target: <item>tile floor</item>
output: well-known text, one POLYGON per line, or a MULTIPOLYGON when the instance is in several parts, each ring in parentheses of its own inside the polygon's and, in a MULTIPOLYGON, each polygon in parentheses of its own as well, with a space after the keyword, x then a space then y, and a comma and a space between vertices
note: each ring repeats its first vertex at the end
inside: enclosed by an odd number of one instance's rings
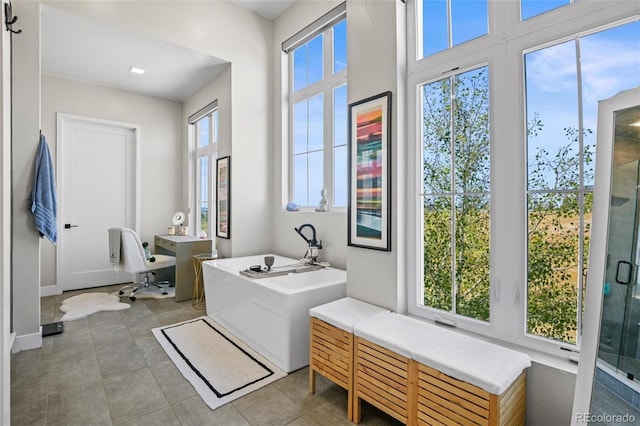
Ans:
MULTIPOLYGON (((203 402, 165 354, 151 333, 152 328, 198 317, 206 313, 192 308, 191 301, 177 303, 172 299, 139 299, 133 303, 123 298, 132 307, 122 311, 97 313, 80 320, 65 322, 63 334, 45 337, 41 348, 13 354, 11 362, 11 411, 12 425, 82 426, 105 425, 198 425, 266 425, 270 426, 287 425, 352 425, 346 418, 347 393, 341 388, 318 375, 316 394, 308 394, 308 369, 303 368, 274 383, 212 411, 203 402)), ((80 291, 66 292, 62 295, 41 298, 41 318, 43 324, 58 321, 62 315, 58 307, 65 298, 87 291, 115 291, 117 286, 80 291)), ((363 402, 363 425, 396 425, 400 423, 363 402)))

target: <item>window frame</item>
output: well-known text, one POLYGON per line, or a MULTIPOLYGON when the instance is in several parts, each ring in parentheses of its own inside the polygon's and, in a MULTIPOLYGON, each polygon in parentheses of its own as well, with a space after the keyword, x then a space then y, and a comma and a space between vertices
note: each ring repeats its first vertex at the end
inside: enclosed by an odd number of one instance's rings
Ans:
MULTIPOLYGON (((342 5, 325 15, 333 17, 333 20, 329 26, 323 26, 321 31, 310 29, 308 36, 296 36, 303 41, 299 41, 289 50, 285 52, 288 72, 287 87, 288 100, 286 101, 288 122, 288 136, 286 141, 288 170, 287 179, 287 202, 294 202, 295 181, 294 126, 294 104, 310 99, 320 94, 323 96, 323 143, 322 148, 323 162, 322 166, 323 174, 322 184, 327 193, 328 206, 330 211, 346 212, 347 205, 337 207, 334 203, 335 172, 334 167, 334 89, 347 84, 347 68, 337 72, 333 72, 334 51, 333 28, 339 24, 346 21, 346 7, 342 5), (323 78, 296 91, 293 90, 294 78, 294 67, 293 54, 294 50, 319 34, 323 36, 323 78), (334 16, 337 9, 344 10, 340 15, 334 16)), ((318 204, 312 201, 314 194, 308 194, 309 205, 298 206, 303 211, 314 211, 318 204)), ((314 28, 318 26, 317 22, 322 22, 323 17, 310 27, 314 28)), ((319 203, 321 196, 320 192, 316 196, 319 203)), ((346 191, 348 184, 346 180, 344 183, 346 191)))
POLYGON ((425 58, 419 58, 417 0, 407 0, 407 45, 409 54, 407 66, 408 122, 408 148, 406 160, 407 203, 407 235, 406 288, 408 312, 424 319, 454 325, 462 332, 468 332, 551 355, 556 359, 567 359, 574 356, 579 347, 526 333, 527 307, 527 223, 526 110, 526 97, 524 79, 524 54, 569 39, 640 19, 637 9, 630 1, 616 0, 607 3, 578 1, 522 21, 520 17, 520 3, 489 0, 488 16, 490 32, 485 36, 472 40, 425 58), (489 65, 490 125, 491 161, 490 320, 487 324, 420 305, 422 296, 422 247, 424 234, 420 203, 422 166, 420 86, 444 77, 448 71, 473 69, 484 63, 489 65))
POLYGON ((192 189, 192 202, 189 203, 193 219, 193 224, 192 229, 193 235, 199 235, 202 230, 201 225, 201 176, 200 159, 204 157, 208 158, 208 170, 207 176, 209 199, 207 204, 209 214, 208 221, 209 229, 206 236, 212 240, 215 248, 215 236, 213 233, 215 226, 215 216, 216 212, 215 207, 215 167, 218 151, 218 144, 219 114, 217 104, 212 108, 194 119, 189 119, 189 131, 192 149, 191 169, 193 170, 192 189), (198 124, 207 117, 209 118, 209 133, 210 137, 207 145, 200 147, 199 142, 198 124))

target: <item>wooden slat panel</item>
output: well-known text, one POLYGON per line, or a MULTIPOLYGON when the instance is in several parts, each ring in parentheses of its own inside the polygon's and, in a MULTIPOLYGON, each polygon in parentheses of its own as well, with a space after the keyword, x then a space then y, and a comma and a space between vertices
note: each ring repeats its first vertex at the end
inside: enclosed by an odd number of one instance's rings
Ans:
POLYGON ((332 325, 316 318, 312 318, 313 323, 314 331, 320 334, 325 334, 338 340, 342 340, 344 341, 348 340, 351 333, 347 332, 347 331, 332 325))
POLYGON ((420 388, 437 393, 439 391, 433 388, 437 388, 454 395, 458 398, 467 401, 482 410, 487 411, 488 409, 488 401, 484 399, 480 398, 476 395, 458 387, 429 375, 420 375, 420 388))
POLYGON ((465 399, 463 395, 449 392, 437 386, 432 385, 428 385, 424 390, 424 395, 432 394, 437 395, 441 398, 446 400, 452 404, 456 405, 485 419, 489 417, 489 408, 486 404, 484 407, 475 404, 465 399))
POLYGON ((432 425, 437 426, 442 426, 446 424, 439 421, 427 414, 419 411, 418 415, 417 424, 419 425, 423 425, 430 426, 432 425))
POLYGON ((393 410, 399 412, 406 416, 406 409, 407 405, 406 400, 406 394, 402 394, 392 389, 387 388, 383 383, 369 377, 364 377, 358 376, 359 384, 358 391, 370 395, 375 399, 381 401, 387 401, 390 407, 398 407, 393 410))
POLYGON ((388 399, 393 399, 399 405, 407 406, 407 388, 405 383, 404 385, 388 379, 384 376, 380 374, 368 374, 364 372, 358 367, 358 377, 360 385, 370 387, 374 386, 379 389, 380 392, 389 395, 388 399))
POLYGON ((518 391, 510 394, 510 398, 506 399, 500 398, 499 411, 500 409, 500 417, 503 418, 509 415, 509 412, 513 410, 513 407, 517 406, 524 398, 526 393, 524 386, 518 386, 518 391))
POLYGON ((324 332, 327 331, 323 329, 317 330, 319 329, 314 328, 313 332, 313 336, 318 340, 327 342, 334 346, 340 347, 344 350, 348 350, 348 344, 349 340, 348 336, 341 335, 337 336, 333 334, 324 332))
POLYGON ((524 425, 526 410, 526 373, 524 372, 505 393, 500 397, 500 401, 499 414, 500 412, 499 424, 506 425, 524 425))
POLYGON ((465 426, 470 425, 474 425, 474 423, 449 411, 442 407, 438 407, 429 411, 428 416, 432 419, 432 424, 439 424, 449 426, 458 426, 463 425, 465 426))
POLYGON ((389 395, 383 395, 374 388, 371 388, 358 386, 357 395, 384 412, 403 422, 407 423, 407 412, 405 408, 384 397, 389 395))
POLYGON ((315 318, 312 318, 312 326, 314 333, 319 334, 326 335, 333 338, 337 340, 345 340, 350 333, 344 330, 331 325, 315 318))
POLYGON ((407 385, 406 372, 405 375, 401 374, 396 367, 379 361, 374 358, 367 358, 357 357, 357 370, 360 371, 367 375, 375 375, 377 374, 382 375, 404 386, 405 390, 407 385))
POLYGON ((349 347, 348 346, 348 342, 344 342, 339 340, 334 339, 325 335, 317 334, 313 333, 312 338, 315 344, 322 346, 329 346, 334 347, 341 350, 345 355, 348 354, 349 347))
POLYGON ((311 353, 312 359, 316 359, 325 363, 329 363, 334 364, 341 369, 345 370, 348 368, 350 357, 345 357, 340 354, 333 351, 328 347, 321 347, 314 345, 311 353))
POLYGON ((399 359, 396 357, 392 357, 382 352, 377 352, 374 348, 358 345, 356 348, 356 357, 359 359, 366 359, 376 364, 385 365, 386 369, 393 371, 400 376, 406 379, 407 377, 407 359, 399 359))
MULTIPOLYGON (((356 397, 367 401, 382 411, 403 422, 408 423, 408 403, 407 399, 409 394, 408 383, 408 359, 392 352, 373 343, 356 337, 355 352, 355 388, 356 397)), ((358 421, 357 414, 354 414, 354 421, 358 421)))
POLYGON ((332 368, 331 365, 319 365, 315 363, 311 366, 314 370, 330 380, 348 390, 349 377, 347 371, 340 371, 332 368))
POLYGON ((487 424, 487 418, 480 416, 434 393, 426 392, 423 397, 429 401, 431 401, 426 403, 427 406, 449 418, 453 419, 461 424, 487 424))
POLYGON ((420 371, 435 377, 448 383, 465 390, 479 397, 488 401, 491 394, 485 390, 473 385, 468 383, 451 377, 439 371, 427 366, 420 364, 420 371))

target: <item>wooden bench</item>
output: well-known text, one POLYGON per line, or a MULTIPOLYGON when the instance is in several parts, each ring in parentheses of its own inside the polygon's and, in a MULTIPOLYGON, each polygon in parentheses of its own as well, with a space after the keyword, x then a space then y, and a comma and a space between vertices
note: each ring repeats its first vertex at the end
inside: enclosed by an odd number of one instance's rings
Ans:
POLYGON ((395 313, 391 313, 353 327, 356 338, 355 357, 354 405, 353 422, 360 423, 360 400, 365 400, 393 417, 409 425, 445 424, 450 425, 524 425, 526 394, 526 370, 531 364, 527 355, 447 329, 395 313))
POLYGON ((320 374, 348 391, 347 418, 353 420, 353 387, 354 373, 353 369, 354 361, 354 346, 353 329, 354 325, 362 321, 371 320, 381 315, 390 314, 388 310, 348 297, 310 309, 310 351, 309 374, 309 390, 311 394, 315 393, 316 373, 320 374))

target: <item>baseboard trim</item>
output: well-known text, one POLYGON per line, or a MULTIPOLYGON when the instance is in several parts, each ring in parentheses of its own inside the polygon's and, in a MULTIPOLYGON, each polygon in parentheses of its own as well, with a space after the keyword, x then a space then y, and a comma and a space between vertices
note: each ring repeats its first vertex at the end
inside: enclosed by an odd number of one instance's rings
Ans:
POLYGON ((62 294, 62 289, 55 285, 51 285, 49 286, 45 286, 40 288, 40 297, 42 297, 58 295, 62 294))
POLYGON ((35 333, 18 336, 16 336, 14 342, 12 346, 12 353, 16 353, 25 350, 40 348, 42 345, 42 327, 39 327, 39 332, 35 333))

